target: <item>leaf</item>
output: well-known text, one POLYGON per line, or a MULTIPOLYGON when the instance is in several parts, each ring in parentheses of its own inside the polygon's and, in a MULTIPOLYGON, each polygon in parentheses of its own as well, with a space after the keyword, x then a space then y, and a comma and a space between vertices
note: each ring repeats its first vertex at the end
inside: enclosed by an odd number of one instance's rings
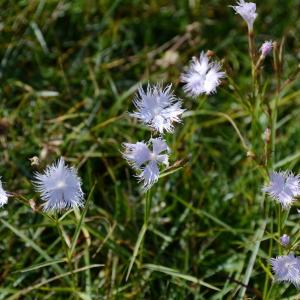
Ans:
POLYGON ((20 296, 30 293, 33 290, 40 288, 40 287, 58 279, 69 276, 69 275, 87 270, 87 269, 96 268, 104 266, 105 265, 99 264, 94 264, 92 265, 91 265, 76 269, 72 271, 61 274, 50 278, 46 280, 45 279, 41 279, 41 282, 35 285, 31 286, 19 291, 7 299, 7 300, 11 300, 20 299, 20 296))
MULTIPOLYGON (((8 228, 18 236, 26 243, 32 248, 40 254, 45 260, 50 261, 54 261, 50 256, 33 241, 29 238, 23 233, 4 220, 2 219, 0 219, 0 220, 3 224, 5 226, 8 228)), ((53 266, 53 267, 58 273, 62 274, 63 272, 61 268, 56 264, 58 263, 54 263, 53 266)), ((68 278, 65 279, 70 283, 70 279, 68 278)))
POLYGON ((220 291, 220 289, 199 279, 193 276, 182 273, 177 270, 163 266, 159 265, 151 264, 146 264, 142 267, 149 270, 163 273, 171 276, 176 278, 180 278, 184 280, 192 282, 209 288, 218 291, 220 291))
POLYGON ((66 262, 66 261, 65 257, 64 259, 55 260, 47 262, 42 263, 26 268, 19 270, 13 273, 19 272, 23 273, 35 270, 48 266, 55 264, 62 263, 62 262, 66 262))
POLYGON ((90 192, 87 200, 83 211, 81 215, 81 217, 75 231, 72 241, 70 249, 69 256, 71 257, 75 249, 76 244, 83 225, 85 216, 87 212, 90 200, 93 194, 94 189, 96 184, 94 184, 90 192))
POLYGON ((134 250, 133 255, 132 255, 128 270, 126 277, 126 281, 128 280, 130 273, 136 258, 138 254, 138 251, 139 249, 145 234, 147 230, 147 224, 143 224, 143 225, 139 233, 138 237, 134 250))

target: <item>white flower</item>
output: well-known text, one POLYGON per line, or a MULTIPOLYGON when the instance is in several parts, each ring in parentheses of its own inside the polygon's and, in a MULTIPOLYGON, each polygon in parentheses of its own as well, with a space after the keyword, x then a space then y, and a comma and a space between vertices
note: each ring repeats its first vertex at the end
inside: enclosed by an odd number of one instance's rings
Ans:
POLYGON ((6 204, 7 204, 8 199, 8 195, 3 188, 1 180, 0 181, 0 207, 1 207, 6 204))
POLYGON ((270 261, 274 274, 275 272, 275 277, 276 281, 282 282, 283 281, 293 283, 298 289, 300 286, 300 259, 299 257, 295 257, 293 253, 288 254, 290 255, 279 256, 275 258, 271 258, 270 261))
POLYGON ((81 179, 77 175, 77 171, 72 167, 66 166, 63 158, 61 158, 55 163, 50 166, 48 166, 43 174, 37 173, 35 175, 35 179, 33 182, 37 191, 41 193, 41 197, 44 202, 43 207, 44 211, 60 211, 77 207, 83 206, 83 201, 84 195, 81 188, 81 179))
POLYGON ((192 61, 187 72, 181 75, 181 79, 185 84, 183 88, 186 93, 191 96, 194 97, 204 94, 208 95, 216 92, 217 87, 220 83, 221 78, 225 78, 225 72, 220 71, 221 67, 219 63, 215 62, 210 62, 208 56, 203 52, 202 52, 199 59, 195 58, 194 57, 192 61))
POLYGON ((261 54, 264 58, 265 57, 271 52, 273 45, 273 44, 272 40, 268 41, 265 41, 262 45, 260 49, 261 54))
POLYGON ((134 144, 124 143, 125 150, 123 156, 133 168, 137 170, 140 173, 136 176, 139 178, 139 181, 143 181, 143 187, 144 191, 148 190, 154 183, 158 181, 160 171, 159 170, 159 165, 162 164, 168 167, 168 155, 161 153, 169 152, 169 148, 166 143, 162 138, 151 138, 147 144, 143 142, 138 142, 134 144), (152 151, 148 148, 151 143, 152 145, 152 151))
POLYGON ((147 90, 145 92, 141 86, 139 89, 137 95, 134 100, 134 104, 137 110, 137 111, 131 114, 133 116, 137 118, 162 134, 164 130, 168 132, 172 132, 174 128, 173 122, 179 122, 181 121, 179 117, 185 110, 180 107, 182 103, 173 93, 171 84, 164 89, 158 84, 152 86, 148 84, 147 90))
POLYGON ((270 177, 270 181, 269 185, 264 187, 263 190, 264 191, 281 204, 284 209, 289 208, 293 202, 296 196, 300 195, 300 179, 299 175, 295 175, 291 172, 286 171, 284 172, 275 172, 271 173, 270 177))
POLYGON ((252 31, 253 27, 253 24, 257 16, 256 9, 256 4, 251 2, 246 2, 243 0, 241 0, 236 3, 238 5, 236 6, 231 6, 236 12, 238 14, 245 20, 248 26, 249 31, 252 31))

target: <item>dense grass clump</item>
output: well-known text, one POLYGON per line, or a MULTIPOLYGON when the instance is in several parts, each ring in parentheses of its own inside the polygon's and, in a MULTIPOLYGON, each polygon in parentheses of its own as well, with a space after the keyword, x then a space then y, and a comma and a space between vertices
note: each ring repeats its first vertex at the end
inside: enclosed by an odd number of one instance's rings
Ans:
POLYGON ((255 22, 255 46, 257 50, 266 39, 275 41, 274 52, 266 57, 254 80, 248 50, 247 26, 230 6, 235 2, 218 0, 202 1, 133 0, 129 1, 89 0, 63 1, 24 0, 0 3, 0 67, 1 89, 0 113, 1 179, 5 190, 10 195, 7 204, 0 209, 0 299, 247 299, 296 299, 297 289, 292 285, 274 282, 269 258, 293 252, 299 257, 299 224, 298 201, 287 211, 262 191, 271 171, 290 170, 300 174, 300 97, 299 64, 300 0, 273 0, 257 1, 258 16, 255 22), (134 173, 122 156, 122 142, 133 143, 151 138, 151 130, 127 114, 135 110, 132 100, 140 85, 149 83, 171 83, 185 110, 182 123, 176 124, 175 131, 164 136, 171 150, 169 158, 170 166, 162 172, 159 180, 147 193, 143 193, 134 173), (85 196, 84 208, 55 214, 44 212, 41 206, 42 202, 32 185, 36 172, 40 172, 63 156, 68 165, 76 166, 85 196), (207 50, 221 65, 226 74, 217 93, 194 99, 185 95, 180 77, 191 58, 207 50), (284 233, 291 237, 291 245, 286 248, 281 245, 280 238, 284 233))

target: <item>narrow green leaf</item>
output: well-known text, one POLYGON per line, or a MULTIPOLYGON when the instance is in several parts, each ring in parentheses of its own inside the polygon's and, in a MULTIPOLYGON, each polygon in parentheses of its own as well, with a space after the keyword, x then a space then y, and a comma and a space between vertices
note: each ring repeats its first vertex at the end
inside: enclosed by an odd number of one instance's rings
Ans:
POLYGON ((240 291, 238 300, 239 299, 244 299, 245 294, 246 292, 246 288, 248 285, 253 269, 260 246, 261 240, 263 237, 265 230, 267 222, 266 220, 262 222, 260 226, 257 230, 255 234, 255 239, 256 241, 252 249, 252 254, 249 260, 248 264, 244 277, 243 282, 243 286, 240 291))
POLYGON ((24 289, 19 291, 7 299, 7 300, 11 300, 20 299, 20 296, 30 293, 33 290, 39 289, 42 286, 59 279, 73 274, 76 273, 84 271, 88 269, 94 268, 98 268, 104 266, 101 264, 94 264, 92 265, 91 265, 76 269, 72 271, 64 273, 63 274, 52 277, 46 280, 42 279, 40 283, 36 284, 37 285, 30 286, 24 289))
POLYGON ((145 234, 147 230, 147 225, 145 224, 144 223, 139 233, 138 237, 134 250, 133 255, 132 255, 128 270, 126 277, 126 281, 128 280, 130 273, 136 258, 138 254, 139 249, 145 234))
POLYGON ((13 273, 19 272, 23 273, 39 269, 44 267, 53 265, 54 264, 58 264, 63 262, 67 262, 66 261, 65 257, 64 259, 55 260, 51 261, 38 264, 35 265, 30 267, 19 270, 13 273))
POLYGON ((159 265, 151 264, 146 264, 142 267, 149 270, 163 273, 169 275, 173 277, 180 278, 184 280, 192 282, 209 288, 218 291, 220 291, 220 289, 199 279, 193 276, 182 273, 177 270, 163 266, 159 265))
POLYGON ((80 233, 83 225, 85 216, 87 212, 90 200, 93 194, 94 189, 95 187, 95 183, 90 191, 89 195, 84 208, 82 212, 80 220, 76 228, 72 241, 70 249, 70 254, 69 252, 70 257, 71 257, 75 249, 76 244, 80 233))
POLYGON ((203 210, 197 209, 195 208, 190 204, 179 197, 178 197, 175 195, 173 195, 173 197, 188 208, 193 212, 199 216, 203 217, 204 216, 213 221, 214 222, 227 230, 233 232, 231 233, 236 233, 236 231, 234 229, 224 222, 220 220, 214 216, 203 210))
POLYGON ((275 162, 274 168, 276 169, 281 167, 291 162, 300 158, 300 151, 297 152, 293 154, 288 156, 281 160, 276 163, 275 162))
MULTIPOLYGON (((3 224, 5 226, 8 228, 18 236, 26 243, 32 248, 40 254, 45 260, 50 261, 54 261, 50 256, 33 241, 29 238, 23 233, 4 220, 2 219, 0 219, 0 220, 3 224)), ((54 265, 53 263, 53 267, 58 273, 62 274, 63 272, 61 268, 59 267, 57 263, 55 263, 54 265)), ((65 279, 70 283, 70 279, 68 278, 65 279)))

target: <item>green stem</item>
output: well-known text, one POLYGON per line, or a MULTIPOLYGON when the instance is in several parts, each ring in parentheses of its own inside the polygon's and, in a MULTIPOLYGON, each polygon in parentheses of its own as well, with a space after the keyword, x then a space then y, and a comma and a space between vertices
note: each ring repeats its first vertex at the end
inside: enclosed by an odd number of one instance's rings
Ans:
MULTIPOLYGON (((268 274, 266 274, 265 279, 263 293, 263 299, 267 300, 269 296, 270 291, 269 286, 269 278, 268 274)), ((273 242, 273 238, 271 238, 270 241, 268 255, 268 257, 270 257, 272 256, 273 242)), ((271 229, 270 227, 270 232, 273 232, 273 218, 272 217, 270 223, 271 229)), ((267 266, 268 269, 270 269, 269 263, 267 266)), ((267 201, 268 203, 270 202, 268 201, 267 201)), ((269 205, 268 206, 269 208, 269 205)))
POLYGON ((130 275, 133 265, 135 262, 137 255, 140 254, 140 261, 141 259, 140 265, 142 262, 143 244, 145 235, 148 228, 149 223, 149 219, 151 208, 151 203, 150 190, 148 190, 145 197, 144 212, 144 223, 139 233, 134 249, 133 254, 131 258, 126 276, 126 281, 127 281, 130 275))
POLYGON ((248 38, 249 54, 251 62, 251 67, 252 85, 252 89, 253 95, 252 93, 253 99, 255 98, 256 86, 256 71, 255 64, 256 66, 255 59, 255 50, 254 39, 254 35, 253 30, 249 30, 248 33, 248 38))
POLYGON ((271 121, 271 164, 270 168, 273 172, 274 171, 275 159, 275 144, 276 136, 277 118, 277 114, 278 100, 278 96, 276 96, 274 106, 272 110, 271 121))
MULTIPOLYGON (((71 280, 73 290, 75 290, 77 285, 74 270, 72 263, 72 257, 71 259, 69 248, 65 240, 59 219, 57 213, 55 216, 55 224, 57 228, 64 250, 68 265, 69 270, 72 276, 72 282, 71 280)), ((77 300, 77 296, 76 294, 76 298, 77 300)))
MULTIPOLYGON (((144 207, 144 222, 143 226, 145 229, 145 234, 148 229, 149 222, 149 218, 151 209, 151 202, 150 191, 149 189, 146 193, 144 207)), ((141 243, 140 255, 140 259, 142 263, 143 256, 144 242, 144 238, 141 243)))
POLYGON ((145 224, 147 228, 148 226, 149 219, 151 208, 151 202, 150 191, 147 191, 145 199, 144 212, 144 224, 145 224))
MULTIPOLYGON (((274 68, 276 76, 276 95, 273 107, 271 107, 271 151, 269 163, 269 170, 273 172, 275 168, 276 150, 276 135, 277 123, 278 105, 280 96, 281 82, 281 69, 279 57, 278 46, 275 42, 273 49, 274 68)), ((282 224, 281 208, 278 204, 277 217, 277 230, 279 238, 284 227, 282 224)), ((269 282, 269 277, 267 273, 266 275, 264 290, 264 299, 269 299, 271 294, 271 290, 272 286, 268 292, 269 282)), ((270 240, 269 251, 269 255, 271 258, 272 252, 274 227, 272 224, 271 231, 272 239, 270 240)), ((281 254, 283 252, 279 244, 279 253, 281 254)), ((269 200, 267 206, 269 211, 269 200)), ((268 263, 268 269, 270 269, 270 265, 268 263)))

